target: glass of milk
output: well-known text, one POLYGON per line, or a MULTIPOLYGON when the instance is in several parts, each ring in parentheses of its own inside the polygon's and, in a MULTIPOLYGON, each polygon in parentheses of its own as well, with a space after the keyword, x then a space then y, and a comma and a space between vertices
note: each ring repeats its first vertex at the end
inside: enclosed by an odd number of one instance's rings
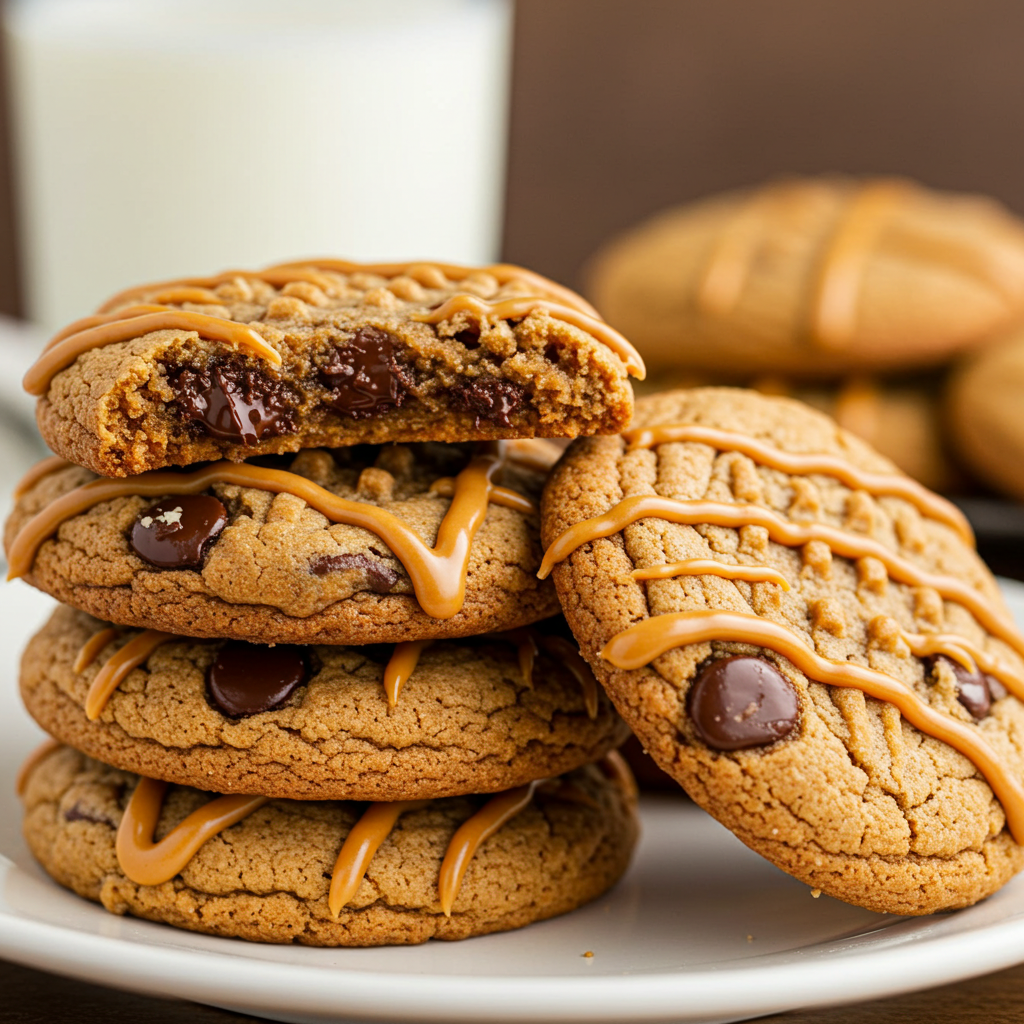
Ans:
POLYGON ((106 296, 129 284, 326 254, 364 260, 426 258, 471 263, 493 261, 499 248, 507 118, 511 0, 8 0, 5 27, 14 98, 17 185, 29 316, 49 329, 91 312, 106 296))

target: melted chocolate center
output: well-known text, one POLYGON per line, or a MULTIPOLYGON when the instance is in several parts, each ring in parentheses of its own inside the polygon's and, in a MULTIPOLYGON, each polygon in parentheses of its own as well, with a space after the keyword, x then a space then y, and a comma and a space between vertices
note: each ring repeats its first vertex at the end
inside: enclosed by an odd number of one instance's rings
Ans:
POLYGON ((207 547, 220 533, 227 522, 227 513, 224 505, 214 496, 200 494, 172 497, 144 510, 133 524, 129 540, 134 551, 148 563, 163 568, 198 568, 202 563, 207 547))
POLYGON ((455 406, 474 414, 476 428, 480 427, 481 421, 487 420, 504 427, 512 427, 510 416, 523 405, 526 397, 526 391, 521 385, 497 378, 478 378, 457 383, 451 386, 450 390, 455 406))
POLYGON ((290 433, 296 429, 295 414, 296 397, 284 382, 274 380, 257 368, 246 366, 239 362, 212 363, 205 371, 186 368, 169 372, 168 380, 175 393, 179 409, 184 416, 201 424, 206 432, 217 439, 254 446, 262 439, 290 433))
POLYGON ((798 726, 800 706, 795 689, 771 664, 758 658, 737 656, 715 660, 703 668, 691 688, 689 698, 689 713, 698 736, 710 747, 717 750, 736 750, 770 744, 787 736, 798 726))
POLYGON ((207 675, 207 687, 210 700, 225 715, 231 717, 245 717, 270 710, 282 704, 306 678, 307 670, 304 647, 292 645, 280 645, 269 647, 241 642, 228 642, 219 652, 207 675))
POLYGON ((979 671, 972 673, 957 662, 943 655, 938 655, 932 660, 936 663, 941 660, 952 670, 956 680, 957 696, 959 701, 975 720, 980 720, 988 715, 993 700, 1006 695, 1006 690, 998 680, 987 674, 979 671))
POLYGON ((321 381, 330 392, 328 404, 338 412, 356 419, 370 418, 401 406, 408 394, 412 381, 408 373, 397 361, 392 335, 380 329, 366 326, 359 329, 344 347, 335 349, 330 360, 321 370, 321 381))

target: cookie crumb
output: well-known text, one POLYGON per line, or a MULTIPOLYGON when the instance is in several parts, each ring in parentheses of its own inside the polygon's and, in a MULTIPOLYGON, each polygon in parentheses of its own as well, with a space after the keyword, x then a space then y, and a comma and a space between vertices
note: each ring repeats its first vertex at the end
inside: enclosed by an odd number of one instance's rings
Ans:
POLYGON ((583 958, 591 959, 594 957, 594 953, 588 950, 582 954, 583 958))
POLYGON ((817 899, 820 897, 822 890, 817 888, 811 890, 811 894, 812 898, 817 899))

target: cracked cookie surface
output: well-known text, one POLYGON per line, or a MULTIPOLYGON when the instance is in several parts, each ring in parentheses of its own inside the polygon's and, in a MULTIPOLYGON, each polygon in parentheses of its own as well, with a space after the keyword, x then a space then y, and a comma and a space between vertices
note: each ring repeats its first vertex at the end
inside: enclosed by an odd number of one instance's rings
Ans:
MULTIPOLYGON (((528 624, 559 611, 553 587, 536 579, 540 550, 536 514, 491 503, 468 552, 465 598, 460 610, 446 619, 429 616, 416 599, 408 572, 390 548, 369 529, 333 522, 295 495, 228 483, 213 483, 208 491, 224 505, 226 524, 201 552, 201 565, 166 569, 143 559, 131 542, 134 526, 150 518, 155 498, 131 494, 131 480, 126 480, 124 493, 64 520, 55 534, 41 544, 24 578, 61 601, 110 621, 199 637, 220 637, 267 643, 371 643, 473 635, 528 624)), ((290 472, 362 507, 394 514, 427 545, 433 545, 453 500, 430 488, 440 479, 461 473, 472 454, 472 446, 422 444, 409 446, 355 446, 334 451, 310 450, 275 460, 290 472)), ((39 479, 20 497, 6 525, 5 542, 10 553, 12 540, 32 517, 94 477, 88 470, 66 466, 39 479)), ((504 468, 503 484, 527 498, 539 495, 543 474, 512 462, 504 468)))
MULTIPOLYGON (((355 895, 335 919, 328 908, 328 886, 342 842, 363 810, 357 803, 274 800, 204 843, 180 873, 160 885, 140 885, 129 880, 121 869, 115 849, 116 832, 138 777, 94 761, 64 746, 45 757, 29 772, 23 794, 25 809, 24 834, 34 856, 57 882, 119 914, 129 914, 194 931, 264 942, 328 946, 366 946, 420 943, 430 938, 459 939, 518 927, 572 910, 614 886, 627 866, 638 831, 632 797, 592 765, 564 776, 576 788, 576 800, 537 790, 532 801, 481 845, 470 862, 449 918, 439 904, 438 877, 442 859, 456 829, 479 808, 478 799, 455 797, 404 813, 373 857, 355 895)), ((155 833, 158 839, 211 798, 209 793, 173 786, 164 802, 155 833)))
MULTIPOLYGON (((1024 678, 1024 661, 1011 642, 1012 626, 996 637, 960 602, 930 587, 893 580, 880 556, 842 557, 820 538, 794 546, 771 540, 765 525, 676 524, 653 514, 575 548, 553 571, 564 611, 585 655, 621 713, 659 765, 750 847, 813 887, 869 909, 912 914, 968 905, 995 891, 1024 864, 1024 853, 1007 828, 1007 813, 980 769, 959 750, 910 724, 895 706, 857 689, 818 682, 772 648, 719 636, 671 648, 637 668, 617 668, 601 654, 615 636, 666 615, 690 622, 707 613, 728 613, 730 622, 763 624, 792 638, 830 666, 859 666, 894 680, 922 705, 989 748, 1012 780, 1024 777, 1024 706, 990 675, 978 680, 982 699, 974 702, 966 673, 950 659, 916 657, 905 638, 948 634, 1000 665, 1005 677, 1024 678), (740 749, 714 749, 694 717, 691 694, 696 680, 714 681, 707 668, 734 655, 757 659, 795 693, 799 710, 782 739, 740 749), (766 578, 752 582, 694 573, 642 580, 633 575, 692 558, 782 575, 790 590, 766 578)), ((871 494, 828 473, 785 473, 743 453, 687 440, 629 449, 622 438, 589 438, 576 441, 551 475, 542 504, 542 535, 548 547, 572 525, 605 513, 626 497, 647 495, 769 510, 786 523, 828 525, 856 544, 867 539, 922 571, 958 582, 1001 617, 1008 615, 992 575, 951 525, 933 518, 905 497, 871 494)), ((892 474, 893 466, 827 418, 794 401, 734 389, 707 388, 640 399, 634 427, 684 423, 740 434, 788 453, 833 455, 861 472, 892 474)), ((736 710, 736 728, 761 714, 757 702, 736 710)))
MULTIPOLYGON (((166 466, 368 442, 461 441, 540 436, 563 437, 621 430, 633 412, 626 358, 602 340, 607 327, 578 295, 519 268, 497 267, 475 271, 425 264, 379 273, 372 268, 335 271, 326 264, 221 275, 200 287, 173 283, 139 287, 114 299, 99 318, 132 313, 140 326, 122 339, 83 352, 52 375, 42 374, 32 389, 41 393, 36 416, 44 438, 55 452, 102 475, 124 476, 166 466), (204 336, 200 321, 160 327, 160 311, 197 314, 215 335, 246 326, 282 357, 279 368, 245 349, 204 336)), ((79 323, 86 331, 106 328, 88 317, 79 323)))
POLYGON ((298 799, 409 800, 504 790, 597 760, 624 740, 627 731, 602 692, 594 719, 588 715, 582 686, 560 660, 545 651, 541 631, 536 633, 540 648, 528 680, 521 671, 516 637, 438 643, 426 648, 391 708, 381 681, 394 648, 390 645, 309 648, 305 679, 278 704, 254 714, 231 714, 211 693, 211 670, 224 643, 165 642, 121 683, 95 721, 86 718, 86 698, 101 666, 136 635, 126 629, 106 642, 89 667, 73 669, 80 650, 108 626, 84 613, 62 606, 29 644, 22 659, 21 690, 26 707, 48 733, 107 764, 158 779, 224 793, 248 793, 298 799))

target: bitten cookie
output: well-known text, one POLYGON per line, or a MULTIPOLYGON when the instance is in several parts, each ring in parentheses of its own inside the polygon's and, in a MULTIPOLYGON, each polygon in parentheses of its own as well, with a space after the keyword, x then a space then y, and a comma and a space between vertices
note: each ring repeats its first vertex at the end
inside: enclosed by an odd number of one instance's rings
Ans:
POLYGON ((995 582, 972 548, 969 528, 956 508, 920 486, 824 416, 792 400, 712 387, 639 401, 635 428, 622 437, 575 441, 552 474, 543 501, 544 573, 552 568, 567 619, 598 677, 647 750, 696 800, 752 848, 812 887, 870 909, 912 915, 968 905, 993 892, 1024 865, 1024 642, 1010 618, 995 582))
POLYGON ((1024 501, 1024 333, 1017 332, 996 345, 987 347, 963 362, 951 375, 947 399, 951 439, 967 466, 990 485, 1020 501, 1024 501))
POLYGON ((225 793, 253 793, 282 798, 380 800, 419 799, 498 791, 567 771, 604 756, 622 742, 628 733, 573 644, 546 624, 510 634, 453 642, 337 647, 264 646, 237 642, 198 642, 119 629, 62 606, 30 642, 21 662, 21 694, 28 710, 48 733, 109 765, 167 781, 225 793))
POLYGON ((438 444, 311 450, 275 460, 275 466, 218 462, 187 473, 155 472, 124 480, 97 479, 88 470, 50 463, 29 475, 6 527, 5 539, 11 573, 73 606, 112 622, 193 636, 247 640, 255 642, 358 644, 466 636, 528 624, 558 612, 554 589, 534 576, 540 559, 536 504, 544 472, 515 442, 492 451, 438 444))
POLYGON ((958 351, 985 340, 1024 313, 1024 226, 1006 210, 988 199, 935 192, 906 181, 828 178, 784 180, 747 191, 720 195, 661 213, 606 247, 592 263, 589 292, 604 317, 630 337, 650 363, 746 375, 774 371, 804 376, 936 365, 958 351))
POLYGON ((602 321, 582 298, 536 274, 508 265, 474 268, 435 264, 360 265, 336 259, 136 287, 115 297, 96 315, 76 322, 57 335, 25 378, 26 389, 40 397, 37 422, 54 452, 106 476, 124 476, 173 465, 368 442, 460 441, 615 432, 628 424, 633 407, 627 372, 643 375, 643 363, 626 340, 602 321))
POLYGON ((560 778, 486 798, 461 797, 440 801, 364 805, 336 802, 269 801, 256 797, 219 797, 186 787, 171 787, 105 766, 61 746, 30 766, 23 787, 25 837, 34 856, 57 882, 119 914, 130 914, 194 931, 265 942, 328 946, 367 946, 420 943, 430 938, 457 939, 519 927, 571 910, 609 890, 626 870, 637 833, 631 777, 619 761, 603 767, 590 765, 560 778), (197 834, 200 824, 215 823, 205 842, 197 834))

